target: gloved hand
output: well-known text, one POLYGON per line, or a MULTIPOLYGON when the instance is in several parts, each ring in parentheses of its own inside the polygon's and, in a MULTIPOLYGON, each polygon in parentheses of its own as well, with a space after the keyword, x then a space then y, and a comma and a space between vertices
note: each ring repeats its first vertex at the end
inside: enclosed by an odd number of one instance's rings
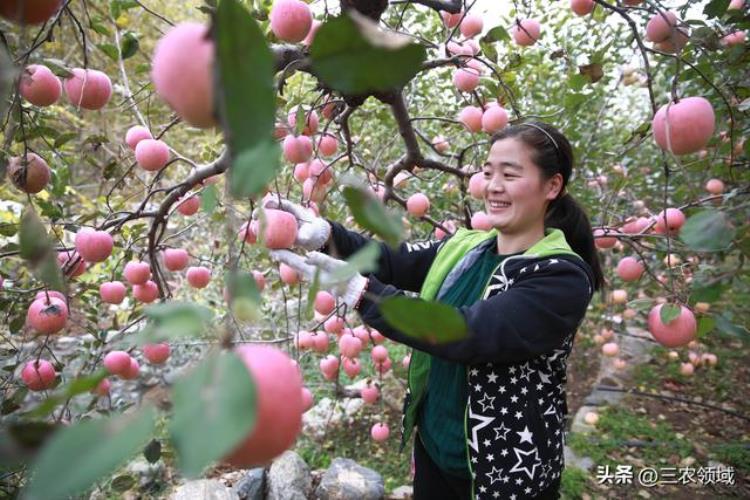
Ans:
MULTIPOLYGON (((294 245, 309 251, 319 250, 329 239, 331 232, 331 225, 324 219, 317 216, 313 210, 309 209, 285 199, 279 200, 279 196, 268 196, 263 204, 263 208, 282 210, 291 213, 297 219, 298 225, 298 230, 294 245)), ((257 209, 253 214, 253 218, 257 219, 258 214, 257 209)))
POLYGON ((319 281, 321 289, 329 291, 333 295, 344 302, 349 308, 353 308, 359 301, 366 288, 368 279, 354 270, 347 272, 342 267, 349 266, 347 262, 333 258, 320 252, 308 252, 306 258, 287 250, 272 250, 270 254, 271 258, 287 265, 296 270, 303 281, 311 282, 317 270, 319 270, 319 281))

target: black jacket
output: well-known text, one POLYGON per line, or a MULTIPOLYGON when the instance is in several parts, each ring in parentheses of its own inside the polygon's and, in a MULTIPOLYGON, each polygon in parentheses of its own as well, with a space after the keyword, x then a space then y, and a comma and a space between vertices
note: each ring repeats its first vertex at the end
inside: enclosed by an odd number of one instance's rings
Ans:
MULTIPOLYGON (((471 468, 475 498, 532 498, 560 476, 563 468, 564 422, 567 411, 565 390, 566 364, 575 333, 584 316, 593 292, 593 275, 589 266, 577 256, 561 252, 541 256, 521 255, 508 257, 497 270, 482 299, 471 305, 458 308, 466 321, 471 335, 460 341, 436 345, 415 340, 392 328, 379 313, 376 301, 366 295, 357 308, 363 321, 389 338, 435 356, 467 365, 469 397, 466 414, 467 449, 471 468)), ((404 290, 419 291, 439 250, 446 240, 403 244, 395 251, 382 244, 377 271, 369 276, 368 293, 381 297, 402 294, 404 290)), ((347 257, 369 241, 333 222, 333 246, 341 257, 347 257)), ((480 252, 496 245, 494 238, 471 251, 480 252)), ((452 272, 459 272, 471 259, 470 252, 452 272)))

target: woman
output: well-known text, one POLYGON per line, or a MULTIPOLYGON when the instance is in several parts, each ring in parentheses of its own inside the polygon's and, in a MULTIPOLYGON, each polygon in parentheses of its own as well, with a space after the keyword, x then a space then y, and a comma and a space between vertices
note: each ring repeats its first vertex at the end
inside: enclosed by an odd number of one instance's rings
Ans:
MULTIPOLYGON (((559 131, 544 123, 526 123, 506 128, 493 137, 489 156, 483 168, 485 183, 485 209, 494 229, 487 232, 461 229, 443 241, 401 245, 396 252, 382 244, 377 272, 366 276, 357 275, 332 291, 359 312, 363 322, 394 340, 413 347, 403 422, 402 448, 416 425, 414 494, 416 499, 467 498, 557 498, 563 465, 566 364, 576 331, 583 318, 594 290, 601 288, 603 280, 588 217, 565 189, 572 173, 573 157, 571 145, 559 131), (420 292, 420 298, 452 304, 464 316, 470 335, 462 340, 436 345, 415 340, 392 328, 379 313, 378 301, 406 290, 420 292)), ((322 251, 345 259, 369 241, 336 223, 317 218, 308 210, 284 201, 281 208, 293 211, 302 222, 297 243, 310 251, 323 246, 322 251)), ((318 268, 327 274, 344 263, 320 252, 310 252, 306 260, 288 251, 276 251, 274 257, 294 267, 308 277, 318 268)))

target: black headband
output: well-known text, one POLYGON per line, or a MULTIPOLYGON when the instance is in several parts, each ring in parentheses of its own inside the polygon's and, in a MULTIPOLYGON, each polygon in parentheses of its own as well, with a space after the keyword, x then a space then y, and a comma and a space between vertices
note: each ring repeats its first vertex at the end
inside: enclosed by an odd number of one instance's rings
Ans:
POLYGON ((534 128, 544 133, 550 140, 553 144, 558 154, 560 153, 560 149, 557 143, 550 133, 543 128, 533 123, 527 123, 522 123, 518 125, 525 126, 529 126, 534 128))

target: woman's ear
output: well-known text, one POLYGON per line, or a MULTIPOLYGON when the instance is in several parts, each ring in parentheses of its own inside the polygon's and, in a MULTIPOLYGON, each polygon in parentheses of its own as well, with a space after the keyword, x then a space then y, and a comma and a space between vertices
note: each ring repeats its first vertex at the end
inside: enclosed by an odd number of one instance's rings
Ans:
POLYGON ((563 178, 560 173, 556 173, 556 174, 546 181, 546 199, 551 201, 557 198, 562 190, 563 186, 563 178))

